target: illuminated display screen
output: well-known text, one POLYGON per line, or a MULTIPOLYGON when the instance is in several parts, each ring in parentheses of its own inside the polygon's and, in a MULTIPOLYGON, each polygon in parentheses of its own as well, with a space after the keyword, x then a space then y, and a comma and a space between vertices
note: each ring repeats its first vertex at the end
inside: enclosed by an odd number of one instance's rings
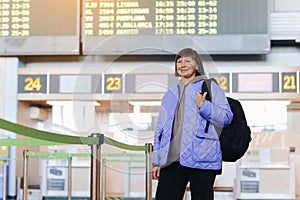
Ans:
POLYGON ((232 83, 233 87, 232 90, 233 92, 250 93, 266 93, 279 92, 279 73, 233 73, 232 76, 232 83))
POLYGON ((168 76, 166 75, 136 75, 135 80, 136 85, 136 89, 135 92, 138 93, 161 93, 166 92, 169 86, 168 85, 168 76))
POLYGON ((73 94, 88 94, 95 93, 93 94, 101 93, 101 89, 102 85, 101 82, 102 80, 101 75, 96 74, 94 75, 77 75, 68 74, 64 75, 50 75, 50 80, 49 93, 61 93, 68 94, 66 93, 73 94))
POLYGON ((101 1, 93 0, 86 0, 84 5, 83 42, 83 49, 84 53, 97 54, 116 54, 120 53, 133 54, 172 54, 176 52, 180 49, 189 46, 201 50, 202 47, 210 53, 266 53, 270 48, 270 39, 268 35, 268 0, 169 0, 105 0, 101 1))
POLYGON ((269 73, 263 74, 258 74, 252 73, 254 74, 239 74, 238 77, 238 91, 241 92, 273 92, 273 74, 269 73))
POLYGON ((175 79, 173 74, 126 74, 125 77, 125 93, 131 94, 134 93, 163 93, 167 91, 167 89, 177 83, 178 80, 175 79))
POLYGON ((0 0, 0 54, 4 55, 15 54, 78 54, 79 50, 79 0, 0 0))

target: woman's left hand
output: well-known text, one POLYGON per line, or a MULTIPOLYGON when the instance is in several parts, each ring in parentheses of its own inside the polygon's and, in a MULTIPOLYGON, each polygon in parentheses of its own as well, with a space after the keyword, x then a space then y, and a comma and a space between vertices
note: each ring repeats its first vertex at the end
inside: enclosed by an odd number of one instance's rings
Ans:
POLYGON ((207 93, 208 92, 204 92, 203 96, 202 94, 199 90, 196 94, 196 102, 199 109, 201 108, 205 100, 207 93))

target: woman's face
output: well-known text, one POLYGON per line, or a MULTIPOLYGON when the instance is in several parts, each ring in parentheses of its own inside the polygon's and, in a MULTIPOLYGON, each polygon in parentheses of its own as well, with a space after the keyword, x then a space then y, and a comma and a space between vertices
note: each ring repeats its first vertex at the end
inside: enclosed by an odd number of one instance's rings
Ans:
POLYGON ((195 77, 196 72, 197 68, 197 64, 195 60, 194 60, 192 56, 184 56, 186 57, 182 57, 177 60, 176 65, 177 71, 178 73, 182 78, 190 80, 195 77))

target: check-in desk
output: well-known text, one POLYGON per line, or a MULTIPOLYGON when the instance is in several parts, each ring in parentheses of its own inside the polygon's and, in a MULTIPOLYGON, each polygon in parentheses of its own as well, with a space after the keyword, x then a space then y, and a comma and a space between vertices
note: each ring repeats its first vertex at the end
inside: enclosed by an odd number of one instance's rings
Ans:
POLYGON ((295 199, 295 169, 294 164, 289 162, 288 155, 288 149, 251 149, 248 153, 242 160, 237 163, 236 168, 236 172, 235 189, 234 193, 236 199, 295 199), (275 157, 283 157, 286 155, 286 159, 279 159, 275 157))

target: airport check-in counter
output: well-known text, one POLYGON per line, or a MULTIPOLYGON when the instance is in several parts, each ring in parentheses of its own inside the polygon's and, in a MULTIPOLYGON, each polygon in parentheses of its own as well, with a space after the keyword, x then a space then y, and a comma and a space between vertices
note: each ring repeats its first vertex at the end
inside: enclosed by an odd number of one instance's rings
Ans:
POLYGON ((236 199, 295 199, 295 164, 289 161, 289 148, 251 148, 247 153, 241 160, 237 162, 236 169, 236 176, 234 190, 234 195, 236 199))

